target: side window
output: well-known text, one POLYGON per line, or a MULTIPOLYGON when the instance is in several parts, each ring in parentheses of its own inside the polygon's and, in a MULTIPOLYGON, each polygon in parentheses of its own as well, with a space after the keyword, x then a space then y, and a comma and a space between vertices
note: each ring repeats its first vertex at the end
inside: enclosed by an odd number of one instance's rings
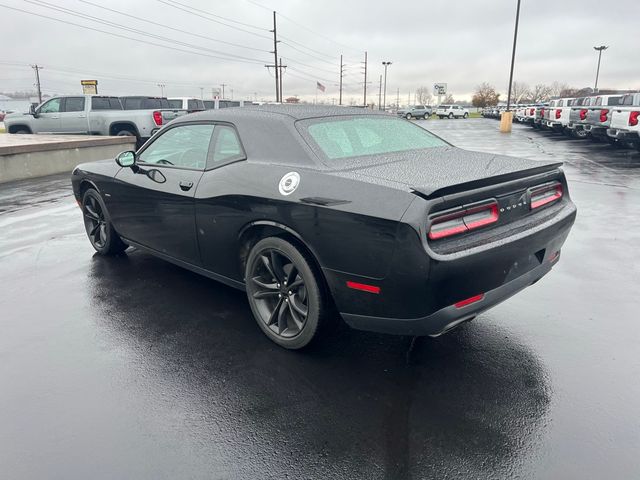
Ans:
POLYGON ((210 143, 214 128, 214 124, 199 124, 178 126, 167 130, 156 139, 140 154, 139 159, 141 163, 164 165, 203 170, 206 166, 210 143))
POLYGON ((245 155, 235 130, 231 127, 223 125, 217 125, 215 128, 213 158, 213 164, 214 166, 218 164, 230 161, 244 159, 245 155))
POLYGON ((85 97, 68 97, 65 99, 65 103, 64 112, 79 112, 84 111, 85 105, 85 97))
POLYGON ((43 104, 39 111, 39 113, 58 113, 60 112, 61 102, 62 98, 54 98, 43 104))

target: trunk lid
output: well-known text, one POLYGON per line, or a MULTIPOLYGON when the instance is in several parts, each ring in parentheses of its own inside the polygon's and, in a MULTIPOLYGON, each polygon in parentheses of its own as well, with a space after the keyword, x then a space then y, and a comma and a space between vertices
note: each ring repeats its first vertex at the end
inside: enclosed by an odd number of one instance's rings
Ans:
POLYGON ((379 158, 367 157, 356 159, 349 159, 348 168, 341 169, 338 164, 336 174, 374 183, 402 188, 413 191, 426 198, 433 198, 535 175, 556 169, 562 164, 557 162, 536 161, 526 159, 465 150, 450 146, 386 155, 383 160, 379 158))

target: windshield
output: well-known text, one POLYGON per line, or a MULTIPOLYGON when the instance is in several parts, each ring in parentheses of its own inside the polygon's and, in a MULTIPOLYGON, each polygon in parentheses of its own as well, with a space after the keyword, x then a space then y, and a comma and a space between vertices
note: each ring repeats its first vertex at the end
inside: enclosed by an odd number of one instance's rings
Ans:
POLYGON ((445 146, 445 142, 422 128, 404 120, 385 116, 367 116, 357 117, 330 117, 299 122, 315 145, 329 159, 340 159, 421 149, 445 146))

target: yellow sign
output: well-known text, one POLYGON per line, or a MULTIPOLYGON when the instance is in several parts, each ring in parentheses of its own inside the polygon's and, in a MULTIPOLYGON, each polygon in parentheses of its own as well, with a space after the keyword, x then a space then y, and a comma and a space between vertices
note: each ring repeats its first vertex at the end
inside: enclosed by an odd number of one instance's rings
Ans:
POLYGON ((83 90, 83 94, 94 94, 94 95, 98 93, 97 90, 98 81, 96 80, 81 80, 82 90, 83 90))

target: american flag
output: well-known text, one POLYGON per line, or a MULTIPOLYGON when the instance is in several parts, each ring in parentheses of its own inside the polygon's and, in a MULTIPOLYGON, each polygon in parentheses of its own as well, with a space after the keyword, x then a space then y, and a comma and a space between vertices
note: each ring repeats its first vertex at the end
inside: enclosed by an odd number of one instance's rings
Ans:
POLYGON ((321 82, 316 82, 317 84, 317 89, 323 92, 325 92, 325 86, 320 83, 321 82))

